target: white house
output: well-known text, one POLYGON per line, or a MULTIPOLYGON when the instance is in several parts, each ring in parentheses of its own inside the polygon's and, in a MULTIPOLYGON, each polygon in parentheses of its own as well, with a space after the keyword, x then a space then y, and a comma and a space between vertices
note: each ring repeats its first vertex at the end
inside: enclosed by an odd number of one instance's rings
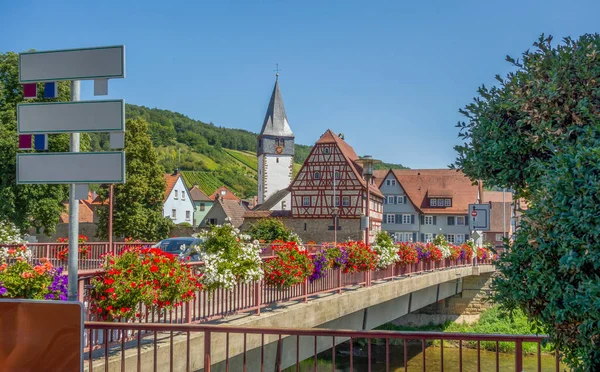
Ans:
POLYGON ((185 184, 182 176, 177 170, 174 174, 165 174, 167 184, 163 208, 163 215, 172 219, 175 224, 186 223, 192 224, 193 222, 194 204, 189 191, 185 184))

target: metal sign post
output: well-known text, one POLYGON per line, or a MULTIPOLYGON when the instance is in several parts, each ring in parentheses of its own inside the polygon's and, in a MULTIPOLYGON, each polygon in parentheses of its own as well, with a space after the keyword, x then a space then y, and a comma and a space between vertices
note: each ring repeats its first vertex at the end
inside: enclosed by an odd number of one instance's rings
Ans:
POLYGON ((17 109, 19 148, 23 150, 31 150, 31 135, 35 136, 35 150, 47 150, 47 133, 71 133, 69 153, 27 153, 17 154, 17 184, 69 184, 69 245, 68 268, 68 297, 70 301, 78 301, 79 215, 79 200, 87 197, 89 183, 125 183, 125 151, 112 151, 101 153, 80 153, 80 132, 109 132, 111 149, 124 149, 125 109, 123 100, 89 101, 80 101, 80 80, 94 80, 94 95, 108 95, 108 79, 125 77, 125 46, 119 46, 35 52, 19 53, 19 81, 24 87, 24 98, 37 98, 37 83, 45 83, 44 98, 53 98, 57 97, 57 81, 71 80, 71 102, 63 102, 19 104, 17 109))

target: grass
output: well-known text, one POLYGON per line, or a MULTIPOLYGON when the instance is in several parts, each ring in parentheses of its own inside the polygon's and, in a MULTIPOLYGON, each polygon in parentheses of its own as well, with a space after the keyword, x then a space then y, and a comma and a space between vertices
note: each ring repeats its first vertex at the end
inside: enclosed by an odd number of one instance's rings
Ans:
MULTIPOLYGON (((479 320, 473 324, 448 322, 441 325, 428 325, 420 327, 402 327, 391 324, 385 324, 376 329, 381 330, 410 331, 421 331, 442 332, 465 333, 496 334, 517 334, 526 335, 535 334, 531 324, 524 313, 520 311, 516 311, 512 317, 505 313, 499 310, 498 306, 494 306, 482 312, 479 320)), ((499 352, 514 352, 516 345, 512 342, 499 342, 499 352)), ((523 343, 523 350, 525 354, 532 354, 537 353, 537 344, 533 343, 523 343)), ((495 352, 496 342, 481 342, 481 348, 495 352)), ((542 352, 550 352, 554 350, 553 344, 549 343, 542 344, 542 352)), ((477 342, 463 341, 463 347, 477 348, 477 342)), ((433 344, 439 344, 439 340, 433 344)))

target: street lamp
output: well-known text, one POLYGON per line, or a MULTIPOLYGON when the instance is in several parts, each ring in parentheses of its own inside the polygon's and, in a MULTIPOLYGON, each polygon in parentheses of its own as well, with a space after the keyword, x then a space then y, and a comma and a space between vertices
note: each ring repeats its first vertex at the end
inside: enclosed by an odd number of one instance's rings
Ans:
MULTIPOLYGON (((338 217, 338 213, 339 209, 336 205, 333 209, 332 207, 333 222, 334 232, 334 246, 337 247, 337 233, 338 217)), ((335 203, 335 195, 334 197, 334 205, 335 203)))
POLYGON ((363 170, 363 176, 366 181, 367 185, 366 210, 366 229, 365 244, 369 245, 370 225, 370 186, 373 175, 373 165, 382 162, 379 160, 373 159, 371 155, 366 155, 361 158, 359 158, 356 162, 362 166, 363 170))

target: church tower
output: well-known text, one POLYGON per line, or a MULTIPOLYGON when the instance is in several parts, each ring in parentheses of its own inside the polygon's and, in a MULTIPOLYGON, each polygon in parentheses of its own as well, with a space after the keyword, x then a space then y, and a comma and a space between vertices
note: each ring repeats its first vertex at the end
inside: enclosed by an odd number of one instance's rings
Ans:
POLYGON ((284 107, 277 77, 262 128, 258 138, 257 154, 258 160, 258 203, 262 204, 272 195, 281 190, 288 188, 292 180, 294 148, 294 135, 289 125, 284 107))

